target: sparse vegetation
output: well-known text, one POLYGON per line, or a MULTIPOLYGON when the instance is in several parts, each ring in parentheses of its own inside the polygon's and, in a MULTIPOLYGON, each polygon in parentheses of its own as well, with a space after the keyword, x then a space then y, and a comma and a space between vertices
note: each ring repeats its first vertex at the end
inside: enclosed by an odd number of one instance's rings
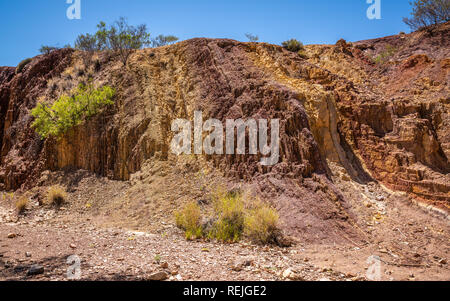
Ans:
POLYGON ((63 134, 68 130, 73 127, 80 124, 87 119, 98 113, 102 108, 113 104, 112 98, 115 96, 115 90, 109 86, 105 86, 101 88, 95 89, 92 84, 86 85, 80 84, 74 92, 72 96, 63 95, 55 102, 51 105, 44 102, 39 103, 32 111, 32 115, 35 119, 32 126, 41 137, 43 139, 53 136, 57 137, 63 134))
POLYGON ((119 56, 123 64, 126 65, 129 57, 134 50, 138 49, 151 44, 150 35, 145 24, 138 25, 137 27, 129 25, 125 18, 120 18, 120 19, 107 28, 106 22, 100 22, 97 26, 98 31, 93 35, 89 34, 83 34, 78 37, 75 43, 75 48, 81 50, 86 51, 88 55, 92 55, 93 52, 97 51, 108 50, 113 52, 119 56))
POLYGON ((398 50, 394 46, 390 45, 385 46, 385 50, 375 57, 373 58, 373 62, 377 64, 383 64, 387 62, 398 50))
POLYGON ((213 237, 219 240, 233 242, 239 241, 243 233, 244 229, 245 212, 243 199, 240 193, 228 193, 224 195, 219 195, 214 201, 214 209, 216 221, 213 228, 209 234, 210 237, 213 237))
POLYGON ((14 196, 14 193, 13 192, 9 193, 2 192, 1 197, 2 201, 9 200, 7 201, 13 200, 14 196))
POLYGON ((27 58, 27 59, 22 60, 18 65, 16 68, 15 73, 18 74, 22 72, 26 65, 28 65, 31 61, 32 63, 32 59, 31 58, 27 58))
POLYGON ((276 210, 275 210, 266 204, 259 203, 252 209, 250 209, 250 213, 246 215, 245 222, 245 235, 254 241, 265 244, 275 243, 276 239, 278 220, 279 222, 279 216, 276 210))
POLYGON ((259 41, 259 37, 256 35, 254 35, 250 33, 246 33, 245 35, 247 38, 249 42, 257 42, 259 41))
POLYGON ((282 43, 282 47, 292 52, 299 52, 303 50, 304 50, 304 44, 299 41, 295 39, 290 39, 292 40, 285 41, 282 43))
MULTIPOLYGON (((152 39, 146 25, 142 24, 135 26, 129 25, 125 17, 121 17, 120 19, 109 26, 102 20, 97 26, 97 31, 93 34, 88 33, 79 35, 76 39, 73 47, 84 52, 83 59, 86 66, 92 63, 92 57, 95 52, 100 51, 109 51, 118 56, 124 65, 126 65, 130 55, 136 50, 146 46, 159 47, 171 44, 179 40, 179 38, 173 35, 160 35, 152 39)), ((59 48, 45 45, 40 48, 41 53, 47 54, 59 48)), ((63 48, 72 48, 69 44, 63 48)))
POLYGON ((245 196, 239 192, 218 192, 213 197, 213 216, 208 225, 201 225, 202 217, 201 210, 197 203, 193 202, 188 204, 183 210, 175 212, 175 217, 177 226, 185 231, 186 237, 188 239, 205 237, 209 239, 215 239, 225 242, 238 242, 244 235, 255 242, 264 244, 275 243, 278 229, 278 213, 274 209, 258 200, 245 196))
POLYGON ((83 56, 83 60, 85 65, 88 66, 91 62, 91 58, 94 52, 99 50, 99 46, 100 47, 98 42, 97 37, 89 34, 82 34, 77 37, 77 38, 75 42, 75 49, 81 50, 84 51, 83 56))
POLYGON ((175 212, 176 226, 185 231, 186 239, 190 240, 192 239, 201 238, 203 235, 203 231, 201 223, 201 212, 200 208, 196 202, 192 202, 188 204, 180 211, 175 212))
POLYGON ((22 196, 15 204, 17 211, 18 214, 23 214, 26 210, 28 206, 29 202, 29 201, 28 197, 24 196, 22 196))
POLYGON ((411 18, 404 18, 403 21, 413 30, 417 30, 450 21, 450 0, 415 0, 410 4, 413 6, 413 10, 411 14, 411 18))
POLYGON ((43 54, 48 54, 55 50, 60 49, 57 47, 45 45, 43 45, 39 50, 40 53, 43 54))
POLYGON ((60 206, 66 202, 67 198, 67 193, 64 187, 63 187, 59 185, 54 185, 49 188, 47 192, 47 204, 51 205, 60 206))
POLYGON ((159 47, 171 44, 179 40, 179 38, 175 36, 171 35, 160 35, 153 39, 152 40, 152 46, 155 47, 159 47))

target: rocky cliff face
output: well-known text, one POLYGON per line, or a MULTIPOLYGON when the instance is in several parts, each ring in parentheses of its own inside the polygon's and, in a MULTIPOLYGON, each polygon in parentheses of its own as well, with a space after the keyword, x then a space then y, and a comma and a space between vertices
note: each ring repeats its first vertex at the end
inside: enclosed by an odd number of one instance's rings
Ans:
POLYGON ((162 48, 141 50, 133 54, 126 68, 108 54, 97 54, 91 67, 83 65, 80 53, 69 50, 59 50, 45 56, 38 56, 17 75, 14 68, 4 67, 0 69, 0 134, 1 157, 0 180, 3 189, 10 190, 34 186, 43 170, 68 168, 85 169, 116 180, 129 180, 148 160, 176 162, 184 159, 171 154, 169 146, 172 139, 171 122, 178 118, 193 120, 194 111, 202 110, 205 118, 227 119, 250 118, 280 119, 280 162, 273 167, 261 167, 258 156, 198 156, 197 160, 210 161, 230 179, 254 184, 261 195, 270 200, 279 208, 287 230, 300 234, 313 224, 319 237, 331 229, 354 238, 358 235, 351 226, 352 216, 348 203, 332 180, 335 165, 342 167, 347 178, 362 184, 375 180, 392 189, 409 193, 421 200, 446 210, 450 209, 450 164, 449 71, 450 65, 449 24, 445 24, 432 35, 420 32, 351 44, 341 41, 334 45, 312 45, 307 47, 307 59, 276 46, 262 43, 242 43, 230 40, 195 39, 162 48), (108 84, 117 88, 116 105, 67 133, 62 139, 41 141, 30 127, 32 120, 30 111, 40 99, 54 99, 91 77, 97 85, 108 84), (372 62, 380 54, 384 61, 372 62))

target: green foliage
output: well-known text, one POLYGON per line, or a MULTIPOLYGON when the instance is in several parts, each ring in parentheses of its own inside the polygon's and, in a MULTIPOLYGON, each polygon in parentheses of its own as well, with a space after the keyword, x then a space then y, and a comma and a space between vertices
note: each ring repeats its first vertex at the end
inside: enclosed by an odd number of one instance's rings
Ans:
POLYGON ((385 46, 385 50, 379 54, 379 55, 374 58, 373 57, 373 62, 377 64, 383 64, 387 62, 398 50, 394 46, 390 45, 385 46))
POLYGON ((217 220, 211 233, 210 236, 222 241, 229 242, 234 242, 239 241, 243 233, 244 229, 245 212, 244 211, 244 203, 241 194, 232 194, 228 193, 215 200, 214 205, 214 209, 217 220))
POLYGON ((302 50, 304 50, 304 48, 303 44, 299 41, 295 39, 291 39, 291 40, 284 41, 282 44, 282 47, 292 52, 298 52, 302 50))
POLYGON ((125 66, 129 57, 134 49, 141 49, 142 47, 150 44, 150 33, 147 32, 147 28, 145 24, 138 25, 137 27, 131 26, 128 24, 125 18, 121 18, 108 29, 100 23, 98 34, 100 43, 107 41, 103 44, 105 45, 99 44, 118 53, 125 66))
POLYGON ((81 50, 84 51, 83 57, 84 63, 87 67, 91 62, 91 58, 94 52, 99 50, 99 43, 96 36, 92 35, 88 33, 84 35, 82 34, 78 36, 75 42, 75 49, 81 50))
POLYGON ((413 6, 413 10, 411 14, 411 18, 404 18, 403 20, 412 30, 416 30, 428 27, 432 25, 436 25, 442 23, 450 21, 450 0, 415 0, 410 4, 413 6))
POLYGON ((32 115, 35 119, 32 126, 41 137, 43 139, 53 136, 57 137, 63 134, 68 130, 73 127, 80 124, 85 120, 98 113, 104 107, 113 104, 112 98, 115 94, 114 88, 107 86, 95 90, 91 84, 87 86, 80 84, 72 96, 63 95, 52 105, 45 103, 38 103, 36 107, 31 111, 32 115))
POLYGON ((160 35, 153 39, 152 40, 152 46, 155 47, 159 47, 171 44, 179 40, 179 38, 175 36, 171 35, 166 35, 168 36, 162 35, 160 35))
POLYGON ((99 50, 99 44, 96 36, 88 33, 86 35, 82 34, 78 36, 75 42, 75 47, 76 49, 88 52, 93 52, 99 50))
POLYGON ((246 33, 245 35, 247 38, 249 42, 257 42, 259 41, 259 37, 256 35, 254 35, 250 33, 246 33))
POLYGON ((39 50, 40 53, 43 54, 48 54, 55 50, 59 49, 60 48, 46 45, 42 45, 40 49, 39 50))
POLYGON ((22 72, 25 66, 29 64, 32 60, 31 58, 27 58, 20 62, 16 68, 15 73, 18 74, 22 72))
POLYGON ((213 196, 213 218, 205 225, 201 225, 202 217, 201 209, 196 202, 192 202, 179 211, 175 212, 175 218, 177 226, 185 231, 186 239, 200 238, 205 237, 225 242, 238 242, 244 235, 255 242, 264 244, 275 243, 278 230, 278 224, 279 216, 277 212, 269 206, 255 199, 245 197, 239 192, 230 192, 226 193, 219 189, 217 193, 213 196))
POLYGON ((91 36, 91 34, 79 35, 75 43, 75 48, 81 50, 91 53, 95 51, 108 50, 112 51, 119 55, 124 65, 126 65, 127 61, 133 50, 141 48, 151 44, 150 35, 145 24, 138 25, 137 27, 129 25, 125 18, 120 18, 120 19, 107 28, 106 22, 100 22, 97 26, 97 32, 91 36))
POLYGON ((203 230, 201 224, 201 213, 200 208, 197 203, 193 202, 188 204, 180 211, 175 212, 175 218, 177 227, 185 231, 186 239, 190 240, 193 238, 201 238, 203 235, 203 230))

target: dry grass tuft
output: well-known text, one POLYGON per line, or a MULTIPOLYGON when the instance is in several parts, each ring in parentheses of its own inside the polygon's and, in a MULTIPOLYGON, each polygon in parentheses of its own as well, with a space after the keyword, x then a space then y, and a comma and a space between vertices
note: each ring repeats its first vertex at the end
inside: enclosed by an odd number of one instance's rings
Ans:
POLYGON ((15 204, 17 211, 18 214, 23 214, 26 210, 28 206, 29 202, 29 200, 26 196, 22 196, 15 204))
POLYGON ((259 203, 252 209, 250 209, 245 219, 245 235, 255 242, 265 244, 277 243, 276 242, 278 231, 279 215, 277 211, 268 205, 263 203, 259 203))
POLYGON ((267 244, 277 243, 279 215, 275 209, 255 198, 237 191, 227 192, 219 188, 213 196, 213 216, 206 220, 212 224, 202 225, 202 216, 200 206, 195 202, 191 202, 180 211, 175 212, 175 217, 177 226, 185 231, 187 239, 207 237, 209 239, 214 239, 225 242, 237 242, 244 236, 256 243, 267 244))
POLYGON ((66 202, 67 198, 67 193, 64 187, 63 187, 59 185, 54 185, 49 188, 47 194, 47 203, 50 205, 60 206, 66 202))
POLYGON ((185 231, 186 238, 188 240, 201 238, 203 235, 203 231, 201 223, 201 212, 200 208, 196 202, 189 203, 180 211, 175 212, 175 218, 177 226, 181 229, 185 231))

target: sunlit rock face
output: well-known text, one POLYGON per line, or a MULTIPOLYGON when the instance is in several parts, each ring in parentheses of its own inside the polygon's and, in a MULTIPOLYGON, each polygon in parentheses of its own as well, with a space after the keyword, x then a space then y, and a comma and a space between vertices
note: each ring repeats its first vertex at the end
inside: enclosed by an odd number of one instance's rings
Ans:
POLYGON ((115 57, 104 53, 96 54, 90 67, 84 65, 81 53, 67 49, 36 57, 18 74, 10 67, 0 67, 0 141, 1 152, 0 185, 7 191, 36 185, 42 171, 68 168, 88 170, 112 179, 127 180, 149 160, 171 161, 183 160, 171 153, 170 146, 174 134, 171 130, 171 123, 178 118, 193 120, 195 111, 202 111, 205 119, 218 119, 224 123, 228 119, 280 119, 280 161, 272 166, 260 166, 261 155, 223 155, 197 156, 198 160, 212 161, 215 167, 231 179, 255 184, 260 194, 275 202, 285 221, 285 228, 296 234, 306 231, 306 225, 314 224, 319 237, 330 226, 351 236, 357 236, 350 226, 348 204, 332 181, 331 163, 341 166, 350 179, 361 184, 378 180, 390 189, 406 192, 421 200, 448 211, 450 203, 450 157, 449 77, 450 59, 449 24, 444 24, 432 34, 421 32, 353 43, 341 40, 335 45, 311 45, 306 47, 305 56, 290 52, 278 46, 261 43, 243 43, 231 40, 195 39, 160 48, 139 50, 132 54, 126 67, 115 57), (56 99, 90 78, 98 86, 108 84, 116 89, 115 105, 68 132, 62 137, 42 141, 31 127, 32 119, 30 112, 38 101, 56 99), (375 59, 387 50, 394 49, 381 61, 375 59))

